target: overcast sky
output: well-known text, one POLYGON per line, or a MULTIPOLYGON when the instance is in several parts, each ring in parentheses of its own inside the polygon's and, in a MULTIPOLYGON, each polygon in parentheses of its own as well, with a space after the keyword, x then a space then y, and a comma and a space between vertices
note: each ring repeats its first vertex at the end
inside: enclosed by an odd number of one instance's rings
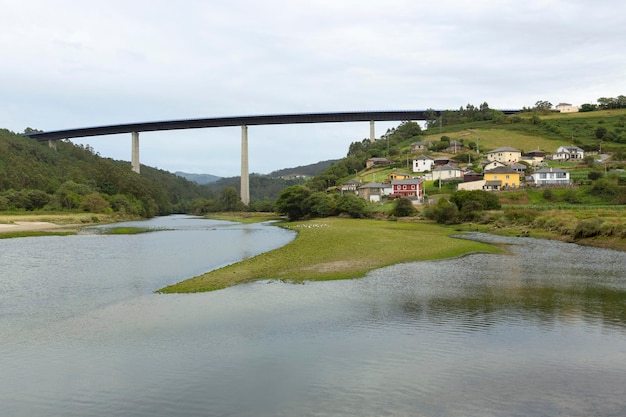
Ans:
MULTIPOLYGON (((487 102, 492 109, 531 107, 538 100, 576 104, 595 103, 599 97, 616 97, 626 92, 626 2, 615 0, 473 0, 440 0, 435 2, 415 0, 253 0, 0 0, 2 23, 0 34, 0 127, 21 133, 27 126, 46 131, 124 123, 211 117, 333 111, 451 109, 487 102)), ((369 123, 257 126, 249 127, 250 172, 265 174, 278 169, 345 157, 350 143, 369 137, 369 123)), ((240 175, 240 127, 140 133, 140 162, 165 170, 231 176, 240 175)), ((131 134, 74 139, 91 146, 103 156, 130 161, 131 134)), ((377 138, 397 123, 379 123, 376 129, 377 138)))

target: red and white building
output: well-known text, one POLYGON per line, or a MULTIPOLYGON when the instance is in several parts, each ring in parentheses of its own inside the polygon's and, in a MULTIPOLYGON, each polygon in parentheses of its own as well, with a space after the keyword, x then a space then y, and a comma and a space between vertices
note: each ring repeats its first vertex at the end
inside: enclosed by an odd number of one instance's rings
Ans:
POLYGON ((419 178, 411 178, 413 179, 396 180, 391 182, 392 188, 392 194, 397 197, 405 197, 414 200, 423 201, 424 189, 423 183, 424 183, 423 179, 419 178))

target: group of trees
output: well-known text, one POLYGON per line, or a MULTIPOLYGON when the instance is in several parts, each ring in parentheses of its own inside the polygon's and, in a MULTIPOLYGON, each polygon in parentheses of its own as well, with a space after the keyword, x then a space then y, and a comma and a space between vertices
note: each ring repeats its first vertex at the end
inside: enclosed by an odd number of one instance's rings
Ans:
POLYGON ((286 188, 282 191, 275 203, 275 208, 278 213, 286 215, 291 220, 297 220, 307 218, 336 216, 342 214, 347 215, 353 218, 363 218, 369 216, 369 208, 367 202, 352 193, 340 194, 321 191, 315 191, 303 185, 297 185, 286 188))
POLYGON ((620 95, 615 98, 609 97, 602 97, 597 99, 597 104, 586 103, 581 105, 579 109, 580 112, 588 112, 597 110, 601 110, 620 109, 626 108, 626 96, 620 95))
POLYGON ((451 196, 449 200, 445 198, 440 198, 437 203, 425 209, 425 216, 430 219, 443 224, 452 224, 462 222, 475 221, 479 220, 484 210, 496 210, 502 208, 497 196, 493 193, 481 190, 475 190, 471 191, 463 190, 454 192, 451 196))
POLYGON ((94 212, 117 212, 147 217, 187 211, 194 199, 210 197, 210 192, 206 189, 166 171, 143 166, 141 175, 132 172, 128 163, 100 157, 88 146, 76 145, 68 141, 58 141, 56 151, 43 144, 6 130, 0 130, 0 210, 82 210, 94 212))

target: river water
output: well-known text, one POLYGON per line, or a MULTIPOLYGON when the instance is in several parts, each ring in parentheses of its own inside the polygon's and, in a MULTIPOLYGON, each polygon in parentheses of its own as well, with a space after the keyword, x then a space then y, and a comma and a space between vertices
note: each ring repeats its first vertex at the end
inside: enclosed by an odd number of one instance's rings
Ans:
POLYGON ((0 239, 0 416, 538 416, 626 416, 626 253, 526 238, 507 238, 476 234, 471 238, 503 245, 509 250, 505 255, 477 254, 450 260, 402 264, 377 270, 362 279, 297 285, 265 280, 205 294, 154 294, 161 287, 285 244, 295 237, 291 232, 266 224, 247 225, 172 215, 136 224, 163 230, 147 234, 117 236, 88 233, 75 236, 0 239))

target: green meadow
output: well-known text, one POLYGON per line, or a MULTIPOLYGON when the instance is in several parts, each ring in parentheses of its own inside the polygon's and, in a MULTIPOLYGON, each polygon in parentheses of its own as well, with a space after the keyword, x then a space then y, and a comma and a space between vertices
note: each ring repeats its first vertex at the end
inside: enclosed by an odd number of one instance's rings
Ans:
POLYGON ((326 218, 297 222, 282 222, 280 226, 297 232, 296 238, 285 246, 209 272, 164 288, 158 291, 164 293, 178 293, 212 291, 243 283, 266 279, 275 279, 297 283, 308 281, 346 279, 362 277, 369 271, 398 263, 449 258, 477 252, 499 253, 499 248, 485 244, 451 237, 454 231, 434 224, 339 218, 326 218))

